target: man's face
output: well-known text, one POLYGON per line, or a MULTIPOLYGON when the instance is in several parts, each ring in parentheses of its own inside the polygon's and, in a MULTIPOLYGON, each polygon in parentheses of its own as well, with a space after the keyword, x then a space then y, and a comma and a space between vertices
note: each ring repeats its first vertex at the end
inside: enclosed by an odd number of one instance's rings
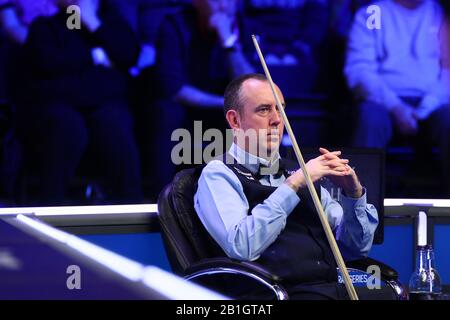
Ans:
POLYGON ((223 13, 231 17, 235 16, 237 9, 237 4, 238 0, 194 0, 194 5, 203 17, 204 16, 209 17, 217 13, 223 13))
MULTIPOLYGON (((269 155, 278 150, 283 135, 284 125, 273 94, 268 82, 254 79, 248 79, 243 84, 241 90, 241 99, 243 107, 239 115, 239 124, 241 131, 245 132, 249 131, 256 131, 257 137, 257 142, 250 138, 250 149, 257 147, 259 156, 269 155)), ((278 87, 276 87, 278 94, 283 105, 285 105, 284 98, 278 87)))

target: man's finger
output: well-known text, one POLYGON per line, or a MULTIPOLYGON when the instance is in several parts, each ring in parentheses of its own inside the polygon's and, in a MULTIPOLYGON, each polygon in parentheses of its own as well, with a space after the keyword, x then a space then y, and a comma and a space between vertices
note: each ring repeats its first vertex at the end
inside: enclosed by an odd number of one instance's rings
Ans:
POLYGON ((322 154, 326 154, 329 153, 339 155, 341 154, 341 151, 337 150, 336 151, 332 151, 332 152, 325 148, 320 147, 319 150, 322 154))
POLYGON ((337 166, 333 168, 331 168, 332 170, 341 171, 349 171, 349 169, 347 167, 343 166, 337 166))
POLYGON ((331 152, 325 148, 321 147, 319 149, 320 153, 325 154, 323 155, 328 154, 333 154, 338 156, 341 155, 341 151, 338 150, 336 151, 331 152))
POLYGON ((323 154, 324 157, 332 159, 330 158, 340 158, 338 157, 342 154, 341 153, 340 151, 334 151, 336 152, 331 152, 323 154))
POLYGON ((345 165, 349 163, 349 160, 347 159, 342 159, 336 158, 338 159, 335 159, 324 161, 324 164, 329 166, 331 165, 336 166, 345 165))
POLYGON ((322 156, 318 156, 316 159, 316 160, 321 161, 326 160, 324 155, 320 155, 322 156))
POLYGON ((340 177, 348 175, 348 171, 340 171, 332 170, 328 170, 327 173, 328 176, 336 176, 340 177))

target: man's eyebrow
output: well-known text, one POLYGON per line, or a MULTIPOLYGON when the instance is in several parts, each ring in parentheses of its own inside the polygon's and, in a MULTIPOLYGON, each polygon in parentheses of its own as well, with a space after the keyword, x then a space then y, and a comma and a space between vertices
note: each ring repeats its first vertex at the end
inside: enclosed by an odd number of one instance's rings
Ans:
MULTIPOLYGON (((262 108, 269 107, 269 109, 272 105, 270 104, 261 104, 257 106, 256 109, 260 109, 262 108)), ((284 103, 282 103, 282 107, 285 108, 286 108, 286 104, 284 103)))
POLYGON ((268 107, 269 109, 271 106, 271 104, 261 104, 257 106, 256 109, 260 109, 268 107))

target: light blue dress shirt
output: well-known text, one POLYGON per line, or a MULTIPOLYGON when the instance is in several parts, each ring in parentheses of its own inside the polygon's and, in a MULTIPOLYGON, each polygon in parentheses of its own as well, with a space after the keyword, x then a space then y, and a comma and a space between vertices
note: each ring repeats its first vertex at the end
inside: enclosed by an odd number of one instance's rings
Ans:
MULTIPOLYGON (((286 176, 276 178, 272 175, 263 176, 259 182, 264 185, 277 187, 273 193, 263 202, 254 207, 249 215, 249 204, 243 190, 243 186, 234 172, 219 160, 213 160, 207 164, 203 170, 198 182, 198 188, 194 198, 195 209, 204 226, 228 256, 235 259, 251 261, 256 260, 267 247, 275 241, 280 233, 285 227, 288 216, 299 203, 300 199, 295 191, 285 183, 286 176)), ((374 206, 366 203, 366 189, 361 198, 355 199, 343 196, 339 203, 333 199, 325 188, 321 187, 321 202, 344 259, 349 260, 356 259, 367 255, 372 245, 375 230, 378 223, 378 215, 374 206)), ((268 166, 270 161, 251 155, 233 143, 228 153, 253 173, 258 172, 260 164, 268 166)))

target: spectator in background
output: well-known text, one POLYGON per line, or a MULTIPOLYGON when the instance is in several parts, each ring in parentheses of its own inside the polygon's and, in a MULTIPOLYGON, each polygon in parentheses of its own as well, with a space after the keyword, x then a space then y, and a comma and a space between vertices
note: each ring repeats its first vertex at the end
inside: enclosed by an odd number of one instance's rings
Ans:
POLYGON ((3 29, 8 37, 15 42, 21 44, 25 42, 30 24, 39 16, 49 16, 54 14, 58 11, 54 0, 0 0, 0 21, 3 29))
POLYGON ((22 149, 15 133, 14 121, 15 117, 15 108, 18 102, 23 100, 23 84, 26 80, 26 72, 25 59, 23 55, 23 45, 27 37, 30 25, 34 20, 40 16, 49 16, 56 13, 57 8, 53 0, 0 0, 0 116, 1 122, 0 127, 0 146, 1 144, 0 161, 1 189, 5 195, 5 199, 9 202, 13 202, 17 200, 17 193, 19 178, 23 165, 22 149))
POLYGON ((188 107, 201 108, 214 108, 219 109, 223 107, 223 101, 222 94, 228 80, 239 75, 252 71, 253 67, 249 64, 244 54, 241 41, 246 35, 242 33, 241 25, 237 15, 237 7, 239 0, 193 0, 193 6, 179 13, 169 17, 164 21, 161 30, 158 47, 158 73, 161 77, 162 86, 165 95, 188 107))
POLYGON ((356 11, 364 5, 366 7, 374 1, 368 0, 333 0, 330 4, 330 27, 332 32, 341 38, 346 39, 351 28, 356 11))
POLYGON ((4 79, 2 90, 5 92, 2 97, 4 101, 20 99, 21 93, 18 89, 23 81, 21 77, 25 73, 22 69, 23 63, 22 51, 21 48, 27 38, 30 25, 38 16, 49 16, 54 14, 58 11, 54 0, 0 0, 0 26, 2 30, 2 43, 1 48, 4 60, 1 62, 0 71, 4 79))
POLYGON ((131 71, 133 76, 137 75, 144 69, 155 65, 156 53, 155 44, 158 30, 162 21, 167 14, 174 13, 182 3, 187 1, 177 0, 173 1, 163 0, 129 0, 125 1, 121 0, 105 0, 106 5, 117 12, 130 26, 136 34, 141 47, 139 58, 137 63, 131 71))
POLYGON ((66 189, 88 147, 95 157, 96 170, 101 174, 104 190, 110 202, 137 202, 141 200, 139 158, 133 134, 133 123, 127 100, 127 71, 136 61, 139 49, 133 33, 128 25, 108 11, 100 10, 99 0, 61 0, 57 2, 60 9, 56 15, 36 19, 31 25, 25 47, 26 61, 29 72, 29 81, 22 86, 23 95, 29 98, 27 102, 18 105, 17 112, 18 132, 26 148, 28 159, 32 159, 37 167, 40 181, 40 200, 44 204, 64 204, 66 189), (67 18, 66 7, 73 4, 79 5, 81 12, 81 28, 71 30, 66 27, 67 18))
POLYGON ((353 133, 356 116, 353 105, 353 97, 348 87, 346 79, 343 71, 345 64, 348 38, 356 12, 363 6, 367 7, 374 0, 329 0, 330 10, 329 29, 326 42, 325 52, 321 68, 320 79, 321 83, 326 89, 329 95, 331 114, 333 121, 330 125, 330 132, 338 132, 338 134, 334 135, 332 145, 349 146, 352 144, 351 137, 353 133))
POLYGON ((442 11, 438 3, 432 0, 383 0, 375 3, 381 10, 381 29, 368 28, 366 22, 369 16, 364 8, 357 13, 350 35, 345 70, 348 83, 359 103, 359 118, 354 140, 354 146, 384 148, 390 140, 394 131, 406 136, 416 136, 416 141, 423 136, 440 147, 445 193, 450 196, 450 122, 448 70, 441 47, 440 37, 443 30, 443 18, 442 11))
POLYGON ((145 194, 149 201, 155 201, 161 187, 156 179, 154 178, 160 169, 154 160, 155 148, 155 142, 160 139, 158 129, 151 125, 154 121, 155 117, 155 96, 156 92, 155 87, 158 82, 158 78, 155 74, 156 52, 156 41, 159 28, 165 16, 177 12, 187 0, 106 0, 105 2, 108 7, 122 17, 130 26, 136 35, 140 44, 140 53, 137 62, 129 71, 132 78, 132 97, 133 111, 135 118, 135 130, 142 163, 142 175, 145 194))
POLYGON ((157 139, 158 159, 161 163, 157 165, 162 176, 158 177, 161 183, 167 183, 173 177, 174 169, 170 157, 172 147, 170 143, 173 130, 182 127, 191 127, 193 120, 203 120, 203 129, 210 128, 225 129, 222 111, 224 90, 228 82, 234 77, 253 71, 253 67, 249 62, 246 53, 248 48, 253 51, 250 34, 246 33, 238 12, 239 0, 193 0, 193 3, 180 12, 166 17, 161 26, 157 46, 157 61, 156 68, 161 96, 157 104, 158 122, 157 139))
MULTIPOLYGON (((260 37, 260 43, 266 57, 266 62, 271 68, 274 77, 283 89, 287 99, 317 90, 317 81, 323 46, 327 34, 329 14, 329 5, 328 0, 292 0, 288 1, 272 0, 245 0, 245 14, 249 29, 260 37)), ((255 62, 260 64, 255 54, 255 62)))

